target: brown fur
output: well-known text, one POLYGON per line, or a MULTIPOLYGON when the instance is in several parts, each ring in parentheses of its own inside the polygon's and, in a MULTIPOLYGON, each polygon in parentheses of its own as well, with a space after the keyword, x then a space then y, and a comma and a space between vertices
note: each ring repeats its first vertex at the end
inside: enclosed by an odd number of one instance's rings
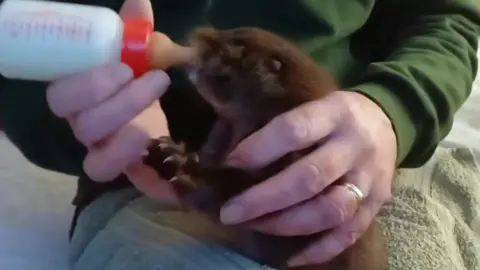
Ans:
MULTIPOLYGON (((147 162, 155 167, 162 176, 173 179, 173 183, 186 206, 191 206, 204 212, 217 221, 221 206, 230 198, 277 173, 311 151, 313 147, 290 153, 263 169, 249 172, 223 165, 226 155, 243 139, 269 122, 276 116, 307 102, 322 98, 338 88, 331 75, 293 44, 270 32, 256 28, 239 28, 220 31, 206 27, 193 33, 190 43, 197 51, 197 58, 192 61, 187 70, 193 83, 202 97, 211 105, 218 115, 218 120, 204 146, 198 154, 186 153, 182 145, 175 143, 168 138, 160 138, 153 143, 147 162)), ((231 244, 234 249, 257 261, 279 269, 290 269, 285 265, 288 259, 321 237, 324 233, 314 235, 293 237, 281 237, 250 231, 241 226, 234 226, 231 233, 235 240, 231 244)), ((378 224, 374 221, 366 232, 355 244, 333 260, 325 264, 298 268, 316 270, 388 270, 386 250, 378 224)))

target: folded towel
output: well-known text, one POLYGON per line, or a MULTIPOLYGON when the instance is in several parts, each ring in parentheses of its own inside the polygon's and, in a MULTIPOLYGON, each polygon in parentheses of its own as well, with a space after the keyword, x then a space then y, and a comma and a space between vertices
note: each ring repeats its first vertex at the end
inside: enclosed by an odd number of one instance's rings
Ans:
POLYGON ((389 261, 392 270, 408 269, 417 270, 480 270, 480 153, 468 148, 455 148, 453 149, 439 149, 430 161, 421 168, 400 171, 395 183, 396 187, 393 201, 384 207, 379 216, 387 239, 390 256, 389 261))
MULTIPOLYGON (((124 190, 104 195, 88 207, 81 215, 72 241, 71 252, 71 269, 76 270, 136 270, 153 269, 189 270, 196 269, 219 270, 270 269, 229 250, 222 244, 229 240, 220 226, 213 224, 200 215, 193 213, 184 213, 171 206, 151 201, 131 190, 124 190)), ((382 210, 379 217, 385 235, 388 240, 390 270, 480 270, 480 167, 478 162, 480 155, 470 149, 459 148, 457 149, 439 149, 426 165, 417 169, 401 170, 396 179, 395 197, 392 202, 386 205, 382 210)))

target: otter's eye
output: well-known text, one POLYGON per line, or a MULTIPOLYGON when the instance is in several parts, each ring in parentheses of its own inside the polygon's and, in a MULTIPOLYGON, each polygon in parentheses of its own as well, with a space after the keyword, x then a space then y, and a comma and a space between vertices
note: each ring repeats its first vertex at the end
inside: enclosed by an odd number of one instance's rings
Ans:
POLYGON ((284 65, 282 61, 278 58, 273 56, 270 57, 266 59, 266 64, 269 69, 275 72, 279 72, 283 70, 281 69, 284 69, 284 65))

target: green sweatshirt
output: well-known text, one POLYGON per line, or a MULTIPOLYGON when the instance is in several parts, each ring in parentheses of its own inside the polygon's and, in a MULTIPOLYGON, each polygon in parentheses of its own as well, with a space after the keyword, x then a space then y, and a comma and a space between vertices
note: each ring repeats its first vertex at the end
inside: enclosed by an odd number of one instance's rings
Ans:
MULTIPOLYGON (((187 32, 198 25, 212 25, 219 28, 228 28, 242 26, 257 26, 276 32, 289 38, 304 48, 320 64, 330 69, 344 89, 361 92, 376 101, 393 121, 399 144, 398 163, 400 167, 415 167, 424 164, 441 140, 451 129, 454 114, 468 97, 477 68, 477 41, 480 31, 480 15, 478 0, 302 0, 152 0, 156 18, 156 30, 164 32, 178 42, 182 42, 187 32)), ((0 91, 0 119, 7 135, 31 162, 45 168, 75 175, 81 175, 85 150, 75 139, 69 127, 65 121, 54 116, 48 109, 45 97, 46 83, 2 79, 0 91)), ((173 83, 170 90, 162 99, 162 105, 167 115, 172 135, 180 139, 191 140, 199 144, 207 130, 212 119, 211 111, 207 111, 185 83, 183 73, 174 71, 172 75, 173 83)), ((122 1, 114 0, 105 1, 83 0, 79 1, 63 1, 106 6, 118 10, 122 1)))

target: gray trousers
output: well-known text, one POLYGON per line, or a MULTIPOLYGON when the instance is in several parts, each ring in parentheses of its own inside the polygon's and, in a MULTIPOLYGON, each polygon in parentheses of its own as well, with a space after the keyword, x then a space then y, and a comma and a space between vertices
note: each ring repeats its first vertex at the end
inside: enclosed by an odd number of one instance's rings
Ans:
MULTIPOLYGON (((212 223, 202 216, 195 213, 186 213, 166 204, 151 201, 131 189, 105 194, 86 208, 80 216, 71 242, 70 259, 70 270, 158 270, 162 269, 181 270, 192 270, 199 269, 214 270, 269 269, 230 250, 222 244, 225 236, 222 232, 222 227, 212 223)), ((480 270, 480 177, 479 154, 468 148, 439 149, 431 160, 424 166, 418 169, 400 170, 395 183, 394 199, 382 209, 379 218, 388 245, 390 270, 480 270)))

